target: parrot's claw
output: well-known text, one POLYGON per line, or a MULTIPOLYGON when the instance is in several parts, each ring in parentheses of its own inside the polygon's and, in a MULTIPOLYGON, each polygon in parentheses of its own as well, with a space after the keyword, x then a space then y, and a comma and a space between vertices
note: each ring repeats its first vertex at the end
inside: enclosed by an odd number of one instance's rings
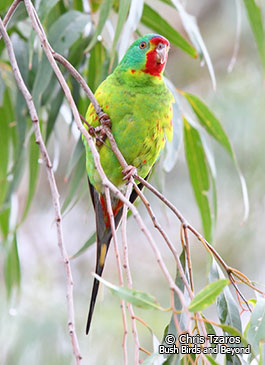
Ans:
POLYGON ((132 176, 133 177, 137 174, 137 170, 135 166, 129 165, 124 169, 123 168, 122 172, 125 176, 124 175, 123 180, 128 180, 128 183, 132 176))
POLYGON ((105 140, 107 136, 105 131, 104 128, 108 128, 111 129, 111 121, 108 115, 108 114, 105 113, 101 115, 99 119, 100 123, 100 125, 95 128, 91 127, 88 131, 91 136, 96 137, 96 145, 99 147, 103 145, 105 140))
POLYGON ((108 114, 105 113, 101 115, 99 119, 102 126, 111 129, 111 122, 110 118, 108 114))

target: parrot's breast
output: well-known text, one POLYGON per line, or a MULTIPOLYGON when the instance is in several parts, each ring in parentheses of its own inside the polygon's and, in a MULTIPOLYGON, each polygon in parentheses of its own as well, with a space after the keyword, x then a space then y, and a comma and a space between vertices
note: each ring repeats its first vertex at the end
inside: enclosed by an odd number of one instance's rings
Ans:
MULTIPOLYGON (((102 108, 110 117, 112 124, 111 130, 117 144, 127 163, 136 167, 138 175, 145 178, 156 161, 165 143, 165 133, 169 139, 172 133, 172 105, 173 97, 162 81, 161 84, 147 85, 144 87, 134 87, 125 83, 120 83, 112 73, 99 87, 95 95, 102 108)), ((119 163, 111 148, 108 139, 98 149, 102 166, 107 176, 115 185, 119 187, 124 184, 122 170, 122 168, 119 163)), ((101 180, 95 168, 93 157, 86 142, 85 141, 87 160, 87 170, 90 181, 100 193, 102 190, 101 180)), ((98 125, 98 119, 96 114, 92 105, 90 105, 86 117, 87 121, 95 127, 98 125)))

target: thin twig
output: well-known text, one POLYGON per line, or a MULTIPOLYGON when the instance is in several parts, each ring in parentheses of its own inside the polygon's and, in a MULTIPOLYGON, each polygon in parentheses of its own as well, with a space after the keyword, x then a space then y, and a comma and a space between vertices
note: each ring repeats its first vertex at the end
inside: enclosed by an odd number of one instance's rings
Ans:
MULTIPOLYGON (((124 282, 123 278, 121 262, 118 246, 115 224, 113 211, 111 203, 111 200, 109 188, 105 187, 105 194, 107 206, 107 209, 110 221, 113 242, 116 259, 118 270, 120 285, 122 287, 124 286, 124 282)), ((125 302, 122 298, 121 301, 121 305, 123 324, 124 329, 123 342, 123 346, 124 364, 126 365, 128 364, 127 347, 127 332, 128 334, 127 328, 126 313, 125 306, 125 302)))
MULTIPOLYGON (((171 202, 166 199, 164 195, 160 193, 160 192, 144 179, 138 175, 134 175, 133 177, 140 182, 147 188, 152 192, 166 205, 167 205, 178 218, 183 226, 184 226, 194 234, 197 238, 206 248, 220 263, 226 272, 230 280, 230 274, 233 273, 233 268, 229 267, 222 258, 219 254, 207 240, 190 224, 189 224, 179 211, 171 202)), ((239 290, 236 285, 234 285, 235 289, 242 298, 244 301, 243 297, 244 298, 242 294, 239 290)), ((249 307, 248 303, 246 301, 245 304, 249 307)), ((255 287, 252 289, 257 290, 255 287)), ((232 280, 231 283, 233 284, 232 280)))
MULTIPOLYGON (((128 251, 127 234, 127 215, 128 209, 127 205, 123 205, 122 220, 121 218, 122 226, 122 232, 123 254, 123 266, 125 270, 127 279, 128 288, 132 290, 132 278, 129 263, 128 251)), ((127 304, 131 319, 132 323, 132 332, 134 339, 135 345, 134 360, 135 364, 139 364, 139 351, 140 345, 137 328, 136 323, 135 316, 132 304, 128 302, 127 304)), ((132 182, 129 182, 125 196, 127 200, 128 198, 129 200, 132 190, 132 182)))
POLYGON ((172 253, 176 261, 178 271, 181 278, 188 292, 191 299, 193 299, 194 295, 186 277, 182 266, 176 249, 170 240, 168 236, 161 226, 158 222, 149 202, 138 187, 136 183, 134 181, 134 188, 140 198, 144 204, 150 216, 155 228, 157 228, 160 233, 164 239, 172 253))
POLYGON ((187 257, 188 269, 189 273, 190 285, 192 292, 194 292, 194 288, 192 272, 191 256, 190 249, 190 245, 188 237, 187 227, 184 225, 180 226, 182 227, 184 233, 184 237, 186 250, 187 257))
POLYGON ((45 162, 47 174, 49 182, 55 213, 57 233, 57 240, 61 255, 64 262, 67 281, 67 293, 68 315, 68 327, 76 360, 76 364, 80 364, 82 358, 76 333, 75 326, 74 312, 73 295, 73 279, 68 255, 64 244, 61 213, 60 208, 59 195, 54 174, 49 156, 41 134, 37 112, 31 95, 24 82, 19 69, 16 59, 11 41, 0 17, 0 31, 4 39, 16 82, 25 99, 33 125, 36 141, 39 147, 42 157, 45 162))

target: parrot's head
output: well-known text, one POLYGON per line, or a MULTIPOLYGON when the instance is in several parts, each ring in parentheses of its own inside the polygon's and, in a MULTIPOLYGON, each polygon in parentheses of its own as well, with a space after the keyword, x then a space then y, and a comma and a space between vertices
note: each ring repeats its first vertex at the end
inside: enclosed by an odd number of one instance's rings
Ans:
POLYGON ((132 74, 146 73, 152 76, 161 77, 165 67, 167 59, 169 49, 170 45, 169 41, 161 35, 153 34, 147 34, 134 42, 127 51, 120 63, 120 69, 126 70, 132 74))

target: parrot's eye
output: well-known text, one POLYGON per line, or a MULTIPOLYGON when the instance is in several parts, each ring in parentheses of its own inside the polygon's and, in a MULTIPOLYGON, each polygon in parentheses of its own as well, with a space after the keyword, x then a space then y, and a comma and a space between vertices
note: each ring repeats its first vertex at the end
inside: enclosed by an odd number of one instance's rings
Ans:
POLYGON ((139 47, 142 49, 146 48, 147 45, 146 42, 145 43, 144 41, 140 43, 139 47))

